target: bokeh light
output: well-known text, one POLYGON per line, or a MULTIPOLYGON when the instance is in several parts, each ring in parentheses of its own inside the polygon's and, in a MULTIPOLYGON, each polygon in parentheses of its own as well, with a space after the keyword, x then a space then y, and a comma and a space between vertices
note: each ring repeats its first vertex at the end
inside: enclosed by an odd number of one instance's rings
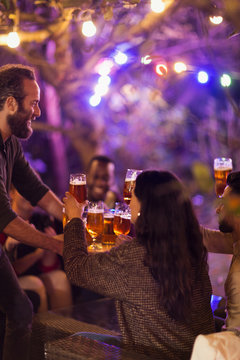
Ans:
POLYGON ((168 70, 167 66, 166 65, 161 63, 162 64, 157 64, 155 68, 156 73, 160 76, 163 76, 167 74, 168 70))
POLYGON ((208 82, 209 78, 209 77, 206 71, 199 71, 197 75, 198 82, 202 84, 204 84, 208 82))
POLYGON ((165 10, 165 6, 166 7, 164 2, 161 0, 151 0, 151 10, 156 13, 161 13, 165 10))
POLYGON ((103 58, 105 59, 101 59, 99 63, 96 65, 95 70, 98 74, 102 76, 106 76, 109 75, 114 65, 112 59, 108 58, 103 58))
POLYGON ((150 55, 147 55, 141 58, 141 63, 145 65, 147 65, 151 63, 152 61, 152 57, 151 59, 150 55))
POLYGON ((97 95, 102 96, 106 95, 109 89, 108 85, 99 83, 95 86, 94 90, 97 95))
POLYGON ((96 27, 92 21, 90 20, 86 21, 84 21, 82 27, 82 31, 83 35, 87 37, 91 37, 95 35, 96 33, 96 27))
POLYGON ((95 94, 91 96, 89 100, 89 104, 93 107, 95 107, 99 105, 101 101, 101 96, 97 95, 99 94, 95 94))
POLYGON ((228 87, 230 86, 232 81, 231 77, 227 74, 223 74, 220 79, 220 82, 223 87, 228 87))
POLYGON ((212 24, 217 25, 221 24, 223 20, 223 17, 221 16, 210 16, 209 19, 212 24))
POLYGON ((111 77, 107 75, 103 76, 100 76, 98 80, 98 83, 104 85, 109 86, 111 82, 111 77))
POLYGON ((115 55, 114 54, 114 58, 115 62, 119 65, 122 65, 126 63, 128 59, 128 56, 124 53, 120 51, 117 51, 115 55))
POLYGON ((20 39, 18 33, 16 32, 10 32, 7 37, 7 41, 6 39, 7 44, 10 48, 14 48, 18 47, 20 43, 20 39))
POLYGON ((187 69, 187 67, 185 63, 181 62, 176 62, 174 65, 174 70, 176 73, 180 73, 186 71, 187 69))

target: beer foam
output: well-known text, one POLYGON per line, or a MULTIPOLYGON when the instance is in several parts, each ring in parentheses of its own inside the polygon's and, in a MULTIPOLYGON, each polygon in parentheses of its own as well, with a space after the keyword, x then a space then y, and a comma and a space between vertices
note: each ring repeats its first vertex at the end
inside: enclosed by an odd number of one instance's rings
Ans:
POLYGON ((72 185, 86 185, 86 181, 77 179, 73 179, 75 180, 71 180, 70 183, 72 185))
POLYGON ((90 214, 95 213, 101 213, 99 214, 104 213, 104 209, 89 209, 88 212, 89 214, 92 213, 90 214))
POLYGON ((131 215, 129 214, 124 214, 122 215, 121 213, 120 217, 124 219, 129 220, 131 219, 131 215))
POLYGON ((214 171, 227 171, 231 172, 232 170, 232 168, 228 167, 223 167, 219 166, 221 167, 214 167, 214 171))
POLYGON ((104 214, 104 218, 109 219, 110 219, 114 218, 114 214, 104 214))

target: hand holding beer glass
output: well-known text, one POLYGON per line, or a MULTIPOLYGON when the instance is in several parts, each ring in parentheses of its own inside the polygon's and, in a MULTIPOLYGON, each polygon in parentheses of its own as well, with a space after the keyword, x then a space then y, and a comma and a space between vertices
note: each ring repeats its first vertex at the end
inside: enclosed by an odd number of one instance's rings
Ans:
POLYGON ((123 194, 125 203, 129 205, 131 200, 132 194, 133 188, 134 190, 135 183, 137 176, 143 171, 141 170, 131 169, 127 169, 127 171, 125 179, 123 194))
MULTIPOLYGON (((85 174, 77 173, 75 174, 70 174, 69 188, 69 192, 74 196, 79 203, 82 203, 87 200, 87 191, 86 180, 86 176, 85 174)), ((65 208, 63 208, 63 230, 68 221, 67 217, 65 213, 65 208)))
POLYGON ((114 232, 117 236, 123 234, 123 235, 127 235, 130 231, 131 225, 131 214, 129 206, 124 203, 116 203, 115 210, 114 218, 113 223, 113 230, 114 232))
POLYGON ((225 186, 226 188, 226 183, 228 174, 232 171, 232 159, 230 158, 215 158, 214 161, 214 167, 215 187, 216 196, 221 197, 224 191, 225 186))
POLYGON ((88 232, 92 238, 93 243, 89 246, 90 251, 91 250, 98 250, 102 249, 102 244, 96 243, 96 238, 103 233, 104 227, 104 205, 102 201, 98 201, 100 202, 89 202, 88 205, 87 220, 86 227, 88 232))

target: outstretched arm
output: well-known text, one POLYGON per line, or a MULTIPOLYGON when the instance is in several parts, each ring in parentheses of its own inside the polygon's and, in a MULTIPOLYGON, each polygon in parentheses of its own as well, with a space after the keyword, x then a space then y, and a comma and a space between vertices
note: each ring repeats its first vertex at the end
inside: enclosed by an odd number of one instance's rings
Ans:
POLYGON ((230 233, 223 233, 218 230, 214 230, 205 228, 201 226, 200 228, 203 236, 203 242, 205 246, 209 252, 225 254, 233 254, 233 241, 234 243, 233 235, 230 233))
POLYGON ((62 214, 63 208, 63 204, 60 200, 53 192, 54 191, 49 190, 41 199, 37 204, 39 206, 51 215, 52 215, 59 220, 62 221, 62 220, 63 212, 62 214))

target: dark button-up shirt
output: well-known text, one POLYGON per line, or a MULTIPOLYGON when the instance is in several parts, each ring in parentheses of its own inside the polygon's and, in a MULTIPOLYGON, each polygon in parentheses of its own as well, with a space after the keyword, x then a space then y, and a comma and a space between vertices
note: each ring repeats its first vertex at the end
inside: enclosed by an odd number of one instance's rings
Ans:
POLYGON ((158 285, 152 276, 150 270, 144 263, 146 251, 136 238, 104 253, 88 254, 85 240, 83 223, 80 219, 74 218, 66 225, 64 233, 64 248, 63 255, 66 273, 72 283, 115 299, 118 318, 124 345, 149 355, 156 359, 172 360, 189 359, 196 335, 214 332, 212 311, 210 306, 211 286, 207 271, 203 270, 199 275, 198 280, 194 283, 192 297, 192 306, 189 310, 188 322, 180 322, 170 318, 159 299, 158 285))
POLYGON ((24 156, 22 148, 18 140, 15 136, 12 136, 4 142, 0 133, 0 233, 17 215, 11 208, 9 196, 9 192, 11 184, 12 183, 21 195, 29 201, 34 207, 40 199, 44 196, 49 189, 45 186, 32 169, 24 156))

